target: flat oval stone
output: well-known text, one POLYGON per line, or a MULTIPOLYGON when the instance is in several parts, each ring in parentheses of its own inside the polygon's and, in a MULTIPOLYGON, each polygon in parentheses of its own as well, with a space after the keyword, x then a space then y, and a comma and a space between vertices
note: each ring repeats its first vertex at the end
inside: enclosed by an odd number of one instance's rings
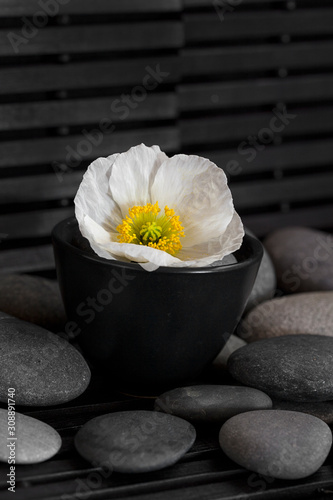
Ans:
POLYGON ((0 312, 0 402, 7 402, 7 392, 9 387, 14 388, 16 392, 15 396, 17 405, 36 405, 40 406, 61 404, 74 399, 84 392, 89 383, 91 375, 88 365, 80 353, 70 344, 56 335, 36 325, 14 318, 0 312))
POLYGON ((101 464, 112 471, 127 473, 136 473, 147 472, 164 468, 174 464, 189 450, 195 441, 196 435, 194 427, 186 421, 174 416, 152 411, 131 411, 117 412, 96 417, 85 424, 79 431, 75 437, 75 446, 80 455, 95 466, 101 464))
POLYGON ((333 424, 333 401, 317 402, 300 402, 277 400, 273 400, 273 409, 283 410, 296 411, 309 414, 314 416, 322 420, 329 425, 333 424))
POLYGON ((317 335, 301 335, 285 336, 262 340, 249 344, 234 352, 228 360, 228 370, 233 377, 244 384, 262 390, 273 398, 302 402, 325 401, 333 399, 333 338, 317 335))
POLYGON ((15 458, 15 464, 34 464, 46 461, 57 453, 61 447, 62 441, 60 436, 57 431, 47 424, 32 417, 15 412, 15 430, 9 431, 14 433, 14 435, 9 435, 8 424, 8 411, 0 408, 0 461, 6 463, 10 466, 8 460, 15 458))
MULTIPOLYGON (((277 283, 274 265, 268 253, 264 247, 263 256, 253 288, 249 297, 246 305, 245 312, 249 311, 259 304, 267 300, 272 299, 275 293, 277 283)), ((247 229, 246 232, 255 237, 253 233, 247 229)))
POLYGON ((233 334, 231 334, 225 345, 215 359, 212 364, 213 369, 218 372, 227 370, 227 362, 229 357, 233 352, 247 344, 244 340, 237 336, 233 334))
POLYGON ((330 428, 321 420, 311 415, 291 411, 273 410, 260 410, 240 414, 229 419, 221 428, 219 438, 221 448, 228 457, 243 467, 250 470, 266 476, 282 479, 299 479, 307 477, 317 471, 324 462, 330 450, 332 442, 332 434, 330 428))
POLYGON ((201 422, 220 423, 239 413, 257 409, 266 409, 272 407, 272 402, 269 396, 258 390, 248 387, 239 386, 207 385, 200 385, 174 389, 163 394, 155 400, 155 410, 161 411, 178 416, 192 422, 201 422))
POLYGON ((333 336, 333 292, 307 292, 309 293, 295 294, 286 296, 268 301, 259 305, 251 311, 240 324, 237 330, 237 334, 243 339, 250 342, 265 338, 269 338, 283 335, 302 334, 315 334, 333 336))
POLYGON ((57 281, 28 275, 5 275, 1 277, 0 286, 0 310, 8 314, 28 322, 34 323, 47 329, 54 331, 62 330, 66 322, 66 316, 57 281))
POLYGON ((273 232, 264 240, 264 244, 273 262, 277 276, 278 288, 286 292, 300 292, 333 290, 333 235, 325 232, 303 227, 288 227, 273 232))

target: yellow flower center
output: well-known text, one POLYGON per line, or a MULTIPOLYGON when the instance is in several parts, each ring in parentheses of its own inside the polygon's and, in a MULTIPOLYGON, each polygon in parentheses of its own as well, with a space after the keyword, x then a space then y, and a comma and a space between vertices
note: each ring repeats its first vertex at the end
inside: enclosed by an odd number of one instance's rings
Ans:
POLYGON ((178 216, 176 216, 174 211, 165 206, 163 215, 159 215, 160 211, 157 201, 154 205, 149 203, 144 206, 135 206, 129 209, 129 214, 116 229, 119 233, 118 238, 121 243, 129 243, 145 245, 164 251, 174 256, 182 247, 179 238, 184 236, 183 228, 178 216))
POLYGON ((162 228, 155 223, 157 222, 147 222, 147 223, 143 225, 140 231, 140 236, 142 237, 142 241, 147 245, 150 241, 154 242, 158 241, 161 237, 162 233, 162 228))

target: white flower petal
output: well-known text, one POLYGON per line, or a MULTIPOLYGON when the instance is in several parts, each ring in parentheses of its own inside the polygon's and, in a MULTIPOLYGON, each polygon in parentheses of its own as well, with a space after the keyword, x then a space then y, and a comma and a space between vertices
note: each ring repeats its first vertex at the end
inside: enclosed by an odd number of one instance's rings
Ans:
POLYGON ((200 256, 200 253, 206 259, 208 254, 212 259, 215 255, 219 260, 237 250, 241 246, 244 234, 243 225, 240 218, 235 211, 232 219, 225 232, 219 236, 201 244, 190 247, 184 247, 183 252, 183 256, 186 252, 188 256, 193 258, 194 255, 200 256))
POLYGON ((105 228, 106 230, 115 231, 117 226, 122 220, 120 211, 118 206, 112 198, 109 188, 109 180, 114 162, 118 156, 118 153, 105 158, 99 158, 90 165, 84 175, 74 200, 75 206, 75 214, 79 224, 80 230, 84 217, 87 215, 97 223, 105 228))
MULTIPOLYGON (((143 245, 137 245, 126 243, 121 243, 117 242, 117 237, 119 233, 109 233, 88 216, 85 216, 82 224, 81 231, 82 235, 89 240, 91 246, 98 256, 111 260, 121 257, 123 261, 128 261, 148 264, 150 261, 153 265, 151 270, 155 269, 160 266, 169 266, 178 260, 166 252, 143 245)), ((151 266, 145 266, 146 269, 151 266)))
POLYGON ((194 246, 190 248, 183 248, 175 258, 168 253, 143 245, 136 245, 117 242, 117 233, 109 233, 87 216, 84 219, 81 232, 88 239, 93 250, 101 257, 108 259, 119 259, 129 262, 138 262, 146 271, 154 271, 159 267, 163 266, 180 267, 205 267, 222 258, 236 250, 240 247, 244 233, 241 221, 236 211, 232 220, 225 233, 224 239, 220 237, 194 246))
POLYGON ((223 241, 222 239, 223 247, 223 256, 227 255, 234 252, 240 248, 242 244, 243 238, 245 233, 244 228, 242 221, 240 217, 235 210, 233 216, 226 230, 223 235, 223 241))
POLYGON ((111 232, 107 231, 100 225, 93 220, 90 216, 86 215, 82 219, 79 227, 82 235, 87 238, 89 242, 91 247, 98 256, 108 259, 116 259, 117 257, 111 255, 107 248, 111 240, 111 232))
POLYGON ((112 169, 112 175, 110 179, 110 189, 114 198, 121 210, 124 219, 128 213, 128 209, 136 205, 144 206, 151 201, 150 192, 151 185, 159 167, 168 157, 162 152, 158 146, 148 147, 142 144, 131 148, 125 153, 121 153, 117 158, 112 169))
POLYGON ((225 231, 233 216, 234 210, 231 194, 227 184, 227 179, 223 171, 207 159, 196 156, 176 155, 163 163, 158 170, 151 189, 152 202, 158 201, 161 209, 166 205, 175 210, 175 214, 179 216, 184 228, 185 236, 181 240, 183 247, 191 247, 197 245, 220 235, 225 231))
POLYGON ((163 251, 156 249, 150 247, 145 245, 138 245, 127 243, 113 243, 110 247, 113 253, 118 255, 122 255, 132 262, 136 262, 140 264, 149 262, 159 267, 162 266, 172 266, 178 259, 163 251))
POLYGON ((125 261, 138 262, 145 270, 154 271, 160 266, 181 267, 203 267, 223 258, 238 249, 241 245, 244 232, 242 223, 233 206, 232 198, 224 172, 209 160, 195 156, 177 155, 170 159, 156 146, 149 148, 142 144, 131 149, 126 153, 99 159, 92 163, 84 176, 75 199, 75 211, 82 235, 88 239, 92 248, 100 257, 125 261), (128 243, 119 243, 117 227, 128 214, 128 209, 136 205, 144 205, 158 201, 161 209, 166 205, 175 210, 184 227, 185 237, 180 239, 183 247, 175 256, 147 246, 128 243))
POLYGON ((206 266, 216 261, 221 259, 239 249, 242 243, 244 232, 243 225, 240 218, 235 211, 233 217, 224 234, 210 240, 191 247, 183 247, 176 256, 183 261, 183 265, 187 265, 194 267, 206 266))

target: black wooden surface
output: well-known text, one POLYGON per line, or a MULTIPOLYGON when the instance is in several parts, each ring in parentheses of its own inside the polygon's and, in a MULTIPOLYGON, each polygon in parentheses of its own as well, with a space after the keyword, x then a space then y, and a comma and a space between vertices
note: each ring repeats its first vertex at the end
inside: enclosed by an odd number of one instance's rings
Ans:
MULTIPOLYGON (((243 469, 226 457, 220 448, 218 442, 219 427, 211 426, 197 426, 197 438, 193 447, 177 464, 164 470, 140 474, 121 474, 93 466, 79 456, 74 447, 73 440, 76 433, 85 422, 99 415, 117 411, 140 409, 152 409, 154 400, 150 398, 138 398, 127 396, 115 390, 116 382, 106 380, 100 375, 96 374, 86 393, 76 400, 59 407, 41 408, 17 407, 17 411, 33 416, 51 425, 58 430, 64 442, 59 453, 49 461, 36 465, 16 466, 16 488, 15 499, 20 500, 76 500, 88 498, 92 500, 106 499, 168 500, 172 498, 179 500, 221 500, 258 499, 262 500, 289 499, 304 499, 333 498, 333 458, 332 451, 325 463, 317 473, 303 480, 284 481, 262 476, 256 473, 243 469)), ((0 464, 0 497, 5 500, 13 498, 13 494, 7 491, 6 475, 8 471, 8 464, 0 464)))

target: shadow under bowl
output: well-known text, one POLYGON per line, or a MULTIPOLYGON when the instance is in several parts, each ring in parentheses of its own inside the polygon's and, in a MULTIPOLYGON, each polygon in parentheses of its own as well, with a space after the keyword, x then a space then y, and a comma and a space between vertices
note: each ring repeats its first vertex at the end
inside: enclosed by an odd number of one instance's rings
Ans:
POLYGON ((86 239, 81 236, 76 219, 72 217, 61 222, 54 228, 52 235, 57 271, 60 287, 69 321, 66 327, 68 335, 77 335, 77 340, 86 358, 103 370, 111 388, 128 392, 151 393, 165 390, 194 381, 212 361, 223 347, 239 321, 253 286, 263 253, 262 246, 258 240, 246 234, 241 247, 235 254, 238 263, 227 265, 196 268, 184 268, 160 267, 155 271, 147 272, 138 264, 100 258, 91 249, 86 239))

